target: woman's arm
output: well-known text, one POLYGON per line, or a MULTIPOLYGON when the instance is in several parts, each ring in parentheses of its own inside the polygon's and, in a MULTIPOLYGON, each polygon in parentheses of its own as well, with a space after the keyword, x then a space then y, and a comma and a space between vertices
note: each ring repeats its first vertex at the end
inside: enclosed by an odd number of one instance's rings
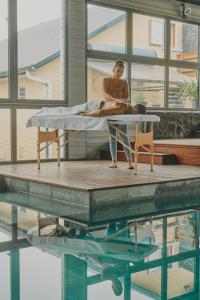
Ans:
POLYGON ((125 102, 129 102, 129 90, 128 83, 125 79, 124 84, 124 89, 123 87, 124 96, 124 100, 125 102))

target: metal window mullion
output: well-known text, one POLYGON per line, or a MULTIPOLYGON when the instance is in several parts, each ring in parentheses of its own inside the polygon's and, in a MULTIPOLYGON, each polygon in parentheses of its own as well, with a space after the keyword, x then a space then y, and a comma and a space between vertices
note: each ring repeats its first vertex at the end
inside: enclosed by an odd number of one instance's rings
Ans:
POLYGON ((162 266, 161 267, 161 299, 163 300, 167 300, 167 289, 168 283, 167 285, 168 279, 168 265, 166 260, 167 254, 167 217, 163 217, 163 237, 162 252, 163 262, 164 262, 162 266))
POLYGON ((16 163, 17 159, 17 115, 16 107, 10 109, 10 119, 11 137, 11 161, 14 163, 16 163))
POLYGON ((64 54, 64 76, 63 80, 64 86, 64 99, 63 99, 66 105, 68 105, 68 19, 67 15, 68 9, 68 1, 62 0, 63 4, 63 20, 61 16, 61 21, 63 21, 64 25, 63 23, 64 29, 64 54))
POLYGON ((10 299, 13 300, 20 300, 20 249, 17 249, 13 248, 11 249, 10 250, 10 299))
POLYGON ((200 229, 200 219, 199 212, 195 212, 194 214, 193 212, 193 216, 195 216, 194 220, 195 222, 195 226, 194 230, 195 234, 194 238, 195 240, 195 248, 196 252, 194 264, 194 289, 197 293, 198 291, 198 295, 196 300, 198 300, 200 299, 199 290, 200 282, 199 284, 200 270, 200 262, 199 251, 199 247, 200 229))
POLYGON ((18 68, 17 40, 17 0, 9 0, 8 3, 8 34, 9 54, 9 97, 12 102, 16 102, 17 101, 18 93, 18 72, 17 68, 18 68))
POLYGON ((166 60, 165 69, 165 95, 164 104, 164 108, 167 109, 169 108, 169 70, 170 52, 170 46, 171 42, 170 39, 171 33, 170 20, 171 19, 167 18, 165 24, 165 62, 166 60))
POLYGON ((200 24, 198 27, 198 94, 197 105, 197 109, 200 109, 200 24))
MULTIPOLYGON (((63 2, 63 15, 64 21, 63 19, 64 25, 63 23, 64 29, 64 76, 63 80, 64 86, 64 104, 68 106, 68 26, 69 28, 68 23, 68 1, 62 0, 63 2)), ((68 144, 65 144, 64 149, 64 159, 68 160, 68 152, 69 154, 68 148, 68 144)), ((62 22, 62 17, 61 20, 62 22)))
MULTIPOLYGON (((12 249, 11 247, 10 254, 10 272, 11 292, 11 300, 19 300, 20 298, 20 254, 19 249, 12 249)), ((16 242, 18 238, 18 215, 17 206, 12 206, 11 209, 11 230, 12 242, 16 242)))
POLYGON ((180 68, 193 69, 198 69, 198 63, 194 62, 184 61, 173 60, 169 60, 169 66, 174 67, 180 68))
MULTIPOLYGON (((132 12, 130 9, 127 13, 127 24, 126 37, 126 41, 127 53, 129 57, 132 53, 132 49, 133 45, 132 40, 132 29, 133 23, 132 16, 132 12)), ((131 103, 131 90, 132 80, 131 67, 131 63, 129 60, 128 65, 127 73, 128 77, 129 95, 129 99, 131 103)))
POLYGON ((143 64, 160 65, 162 66, 165 65, 165 60, 161 58, 156 58, 141 56, 134 55, 127 53, 108 52, 95 50, 87 50, 87 56, 88 58, 99 59, 112 60, 121 59, 125 61, 127 61, 139 63, 143 64))
MULTIPOLYGON (((17 58, 17 0, 9 0, 8 3, 8 42, 9 48, 8 46, 9 56, 9 69, 8 73, 9 83, 9 98, 13 104, 17 102, 18 90, 18 81, 17 58)), ((11 140, 11 160, 12 162, 16 162, 17 158, 17 132, 16 128, 17 124, 16 119, 16 110, 15 108, 11 108, 10 112, 11 112, 10 116, 11 116, 10 120, 11 140)))

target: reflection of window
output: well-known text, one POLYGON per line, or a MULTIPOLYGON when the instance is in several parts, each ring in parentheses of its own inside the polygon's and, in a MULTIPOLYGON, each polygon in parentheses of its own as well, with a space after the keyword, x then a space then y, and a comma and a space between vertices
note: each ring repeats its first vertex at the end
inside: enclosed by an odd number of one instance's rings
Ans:
POLYGON ((175 38, 176 32, 176 27, 175 23, 171 23, 171 48, 175 48, 176 46, 176 36, 175 38))
POLYGON ((163 45, 164 43, 164 32, 163 21, 159 20, 151 20, 151 44, 156 45, 163 45))
POLYGON ((26 88, 24 87, 19 87, 18 96, 19 99, 25 99, 26 97, 26 88))

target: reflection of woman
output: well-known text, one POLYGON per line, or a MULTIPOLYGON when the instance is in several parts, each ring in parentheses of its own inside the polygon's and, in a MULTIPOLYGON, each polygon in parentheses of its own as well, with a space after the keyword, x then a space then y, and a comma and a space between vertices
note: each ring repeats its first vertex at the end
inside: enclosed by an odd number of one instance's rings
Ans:
MULTIPOLYGON (((121 102, 127 102, 129 97, 128 86, 128 84, 126 80, 122 80, 121 78, 123 74, 124 70, 124 65, 123 61, 119 60, 114 65, 112 77, 106 78, 104 78, 103 83, 103 85, 104 97, 106 101, 121 102)), ((116 168, 117 166, 117 142, 115 139, 110 136, 109 139, 109 143, 112 160, 111 168, 116 168)), ((129 166, 129 169, 133 169, 132 158, 132 156, 130 150, 125 147, 124 148, 124 149, 129 166)), ((120 139, 127 145, 130 146, 128 138, 123 135, 119 135, 120 139)), ((127 125, 123 125, 119 124, 115 126, 117 127, 124 132, 127 133, 127 125)), ((109 131, 112 135, 116 136, 116 130, 110 127, 109 126, 109 131)))

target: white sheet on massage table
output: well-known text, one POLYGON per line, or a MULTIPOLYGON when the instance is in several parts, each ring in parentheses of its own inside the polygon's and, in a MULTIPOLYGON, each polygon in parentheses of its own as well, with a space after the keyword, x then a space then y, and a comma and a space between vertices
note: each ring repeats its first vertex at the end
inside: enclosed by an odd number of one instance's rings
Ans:
POLYGON ((119 124, 126 124, 136 122, 159 122, 160 118, 155 115, 142 115, 138 114, 132 115, 116 115, 100 117, 90 117, 78 115, 50 115, 40 116, 36 114, 31 117, 27 123, 27 127, 40 127, 56 129, 60 129, 84 131, 96 131, 107 130, 108 121, 119 124))

